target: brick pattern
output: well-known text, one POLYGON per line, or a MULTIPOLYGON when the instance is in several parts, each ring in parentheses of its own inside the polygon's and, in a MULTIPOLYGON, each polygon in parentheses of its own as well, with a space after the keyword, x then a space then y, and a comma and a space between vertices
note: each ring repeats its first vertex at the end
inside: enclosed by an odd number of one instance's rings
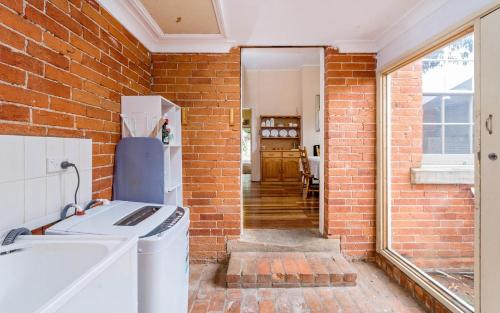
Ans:
POLYGON ((185 204, 191 208, 190 246, 191 252, 191 260, 195 262, 220 261, 226 259, 226 243, 228 239, 239 238, 241 221, 240 210, 240 95, 240 49, 236 48, 225 54, 153 54, 152 58, 153 78, 152 91, 165 97, 188 109, 187 125, 183 125, 183 136, 184 196, 185 204), (231 109, 234 113, 234 125, 229 125, 231 109))
POLYGON ((188 312, 192 313, 253 312, 267 313, 282 312, 305 312, 318 313, 322 312, 335 313, 345 312, 362 313, 422 313, 426 311, 400 287, 379 269, 374 264, 362 262, 356 262, 352 265, 359 274, 357 286, 347 287, 317 287, 287 288, 246 288, 242 289, 230 288, 224 288, 224 270, 218 264, 192 265, 190 271, 189 301, 188 312))
POLYGON ((93 142, 93 196, 109 198, 111 194, 114 155, 115 145, 120 138, 120 95, 150 94, 150 55, 146 48, 93 0, 0 0, 0 95, 0 133, 5 134, 91 138, 93 142))
POLYGON ((375 105, 376 81, 375 74, 376 60, 374 54, 343 54, 332 48, 326 48, 325 53, 325 152, 325 233, 332 238, 340 238, 342 252, 346 255, 353 258, 370 258, 374 256, 375 246, 375 141, 376 137, 375 116, 375 105))
POLYGON ((425 268, 467 269, 472 271, 474 258, 474 197, 471 191, 472 185, 441 185, 433 184, 417 185, 411 184, 410 168, 421 166, 423 153, 422 139, 423 139, 422 71, 420 62, 415 62, 391 74, 392 150, 392 247, 420 267, 425 268))
POLYGON ((226 280, 228 288, 268 288, 272 287, 279 288, 314 287, 335 286, 352 286, 356 285, 357 274, 355 269, 340 255, 333 255, 328 253, 314 252, 303 253, 301 252, 232 252, 227 271, 226 280))
POLYGON ((394 265, 382 256, 376 253, 375 259, 378 266, 394 281, 406 291, 409 295, 420 303, 425 308, 427 312, 432 313, 451 313, 451 311, 438 301, 401 271, 394 265))

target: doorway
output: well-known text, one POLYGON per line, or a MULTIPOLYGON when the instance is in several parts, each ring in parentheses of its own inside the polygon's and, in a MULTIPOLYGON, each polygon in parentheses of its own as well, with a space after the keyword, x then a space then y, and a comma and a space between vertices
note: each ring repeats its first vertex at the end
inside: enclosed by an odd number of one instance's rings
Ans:
POLYGON ((242 165, 241 169, 242 191, 242 228, 244 233, 260 230, 299 230, 304 234, 321 234, 323 226, 323 178, 323 160, 321 148, 324 142, 323 127, 323 81, 324 65, 323 48, 243 48, 241 57, 242 103, 242 165))

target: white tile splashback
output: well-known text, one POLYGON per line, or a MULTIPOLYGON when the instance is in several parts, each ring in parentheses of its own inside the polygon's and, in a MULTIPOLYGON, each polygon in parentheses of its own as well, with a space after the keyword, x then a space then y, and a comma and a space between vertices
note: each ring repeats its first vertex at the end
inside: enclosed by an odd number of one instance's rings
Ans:
POLYGON ((64 159, 76 164, 79 170, 81 179, 78 195, 78 202, 83 205, 92 199, 92 141, 88 139, 0 135, 0 234, 7 229, 23 225, 29 228, 36 228, 58 220, 60 212, 64 205, 74 201, 74 193, 77 181, 75 172, 73 168, 64 171, 53 173, 47 173, 47 158, 64 159))

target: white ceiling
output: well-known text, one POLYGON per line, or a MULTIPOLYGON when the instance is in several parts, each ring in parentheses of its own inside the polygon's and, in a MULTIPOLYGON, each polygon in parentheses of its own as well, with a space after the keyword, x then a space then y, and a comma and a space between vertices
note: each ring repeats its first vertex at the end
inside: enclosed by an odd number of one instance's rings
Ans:
MULTIPOLYGON (((438 9, 449 0, 268 0, 211 0, 219 29, 221 34, 193 34, 193 26, 188 33, 178 29, 168 33, 169 27, 160 27, 164 22, 154 14, 156 20, 145 8, 140 0, 98 0, 102 5, 153 52, 226 52, 233 46, 312 46, 329 45, 337 47, 343 52, 377 52, 403 31, 409 29, 416 23, 438 9)), ((158 10, 175 2, 176 6, 188 6, 193 1, 165 0, 142 0, 146 2, 157 2, 158 10)), ((187 16, 190 11, 185 8, 175 8, 187 16)))
POLYGON ((424 0, 326 0, 222 0, 222 10, 225 23, 227 36, 242 45, 325 45, 345 42, 372 45, 379 35, 397 21, 400 17, 420 4, 424 0))
POLYGON ((320 52, 318 48, 243 48, 241 57, 242 64, 246 69, 253 70, 266 70, 299 69, 304 66, 320 66, 320 52))
POLYGON ((139 0, 164 33, 177 34, 219 34, 220 32, 212 0, 139 0))

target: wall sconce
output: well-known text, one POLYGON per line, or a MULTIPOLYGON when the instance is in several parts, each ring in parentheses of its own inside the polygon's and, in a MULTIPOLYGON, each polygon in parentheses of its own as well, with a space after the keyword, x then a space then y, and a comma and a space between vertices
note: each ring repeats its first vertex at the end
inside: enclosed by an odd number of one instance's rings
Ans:
POLYGON ((229 120, 229 124, 230 126, 234 126, 234 108, 230 108, 229 120))
POLYGON ((181 109, 181 124, 183 125, 187 125, 188 121, 187 123, 188 108, 184 107, 182 108, 181 109))

